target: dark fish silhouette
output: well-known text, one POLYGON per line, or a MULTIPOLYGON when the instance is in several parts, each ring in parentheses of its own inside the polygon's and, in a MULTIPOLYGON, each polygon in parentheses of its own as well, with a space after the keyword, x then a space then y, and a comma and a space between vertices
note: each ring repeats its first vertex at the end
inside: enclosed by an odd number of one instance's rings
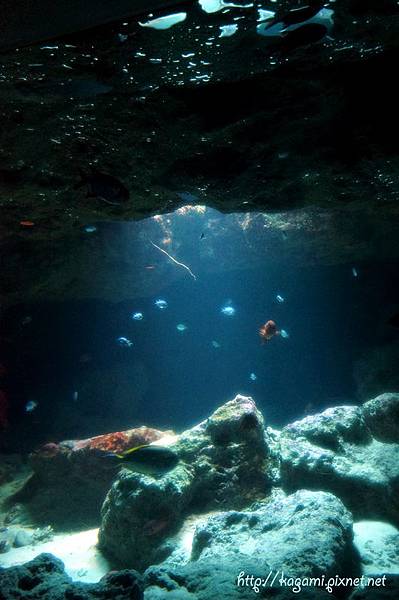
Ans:
POLYGON ((318 42, 325 37, 328 32, 328 28, 324 25, 319 23, 310 23, 302 26, 291 31, 283 32, 281 35, 281 46, 286 50, 292 50, 296 48, 318 42))
POLYGON ((83 186, 87 186, 87 192, 86 197, 97 197, 110 204, 117 205, 127 201, 129 198, 129 191, 117 178, 92 168, 90 174, 86 174, 84 171, 80 170, 81 181, 74 185, 74 189, 77 189, 83 186))
POLYGON ((324 6, 325 2, 315 1, 317 2, 312 2, 308 5, 295 9, 293 9, 288 12, 283 14, 277 15, 270 21, 266 28, 267 29, 277 24, 281 24, 285 27, 302 23, 312 18, 317 15, 324 6))
POLYGON ((396 328, 399 328, 399 313, 397 313, 395 314, 389 318, 388 323, 390 325, 396 328))
POLYGON ((114 453, 102 453, 103 458, 108 460, 109 466, 122 466, 131 470, 147 474, 162 474, 174 468, 178 464, 179 459, 176 453, 171 448, 154 445, 143 445, 126 450, 120 454, 114 453))

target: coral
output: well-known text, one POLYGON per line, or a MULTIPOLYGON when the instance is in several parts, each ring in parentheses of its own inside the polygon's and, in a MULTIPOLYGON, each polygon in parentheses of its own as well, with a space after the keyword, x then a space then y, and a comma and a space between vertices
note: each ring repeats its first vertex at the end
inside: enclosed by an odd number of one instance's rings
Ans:
POLYGON ((71 451, 74 452, 84 449, 95 450, 100 450, 116 452, 122 452, 132 447, 153 442, 160 439, 166 435, 172 435, 173 431, 162 431, 144 426, 141 427, 117 432, 113 432, 97 436, 84 440, 75 441, 71 442, 71 451))
MULTIPOLYGON (((129 442, 129 438, 126 432, 116 432, 94 437, 90 439, 87 446, 90 450, 97 449, 106 451, 121 452, 127 449, 129 442)), ((74 448, 78 450, 78 447, 74 448)))

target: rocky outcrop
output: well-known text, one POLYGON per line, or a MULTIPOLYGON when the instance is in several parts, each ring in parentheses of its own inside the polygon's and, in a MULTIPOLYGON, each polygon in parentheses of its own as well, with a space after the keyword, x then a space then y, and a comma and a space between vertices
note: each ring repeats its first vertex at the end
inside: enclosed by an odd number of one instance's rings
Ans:
POLYGON ((362 408, 362 412, 366 423, 373 437, 381 442, 399 444, 399 394, 387 393, 379 396, 365 403, 362 408))
POLYGON ((176 449, 183 460, 193 468, 195 474, 192 491, 193 497, 193 506, 197 504, 201 509, 240 508, 255 500, 264 496, 272 481, 272 471, 277 461, 273 454, 271 434, 265 433, 263 417, 251 398, 237 395, 235 399, 221 406, 206 420, 195 427, 181 434, 176 445, 176 449))
MULTIPOLYGON (((220 407, 206 420, 180 435, 163 439, 180 458, 177 465, 158 477, 121 469, 104 501, 98 547, 118 564, 144 572, 143 581, 146 600, 206 600, 215 598, 249 600, 255 594, 285 600, 300 596, 305 599, 323 600, 331 596, 356 600, 392 600, 397 589, 398 557, 398 531, 394 526, 370 521, 353 523, 351 510, 356 516, 378 514, 394 523, 398 514, 397 495, 398 468, 397 417, 399 394, 384 394, 359 407, 347 406, 332 408, 289 425, 281 433, 268 428, 252 399, 240 395, 220 407), (387 573, 386 586, 361 589, 360 584, 334 584, 329 578, 380 577, 387 573)), ((97 584, 96 597, 101 600, 105 588, 109 598, 136 598, 139 583, 135 571, 112 572, 97 584)), ((53 584, 56 600, 71 598, 76 587, 51 558, 49 572, 57 574, 53 584)), ((119 448, 120 436, 100 437, 75 444, 74 453, 119 448)), ((30 575, 33 562, 21 567, 23 580, 35 591, 30 600, 47 596, 47 583, 30 575)), ((0 578, 6 575, 6 590, 20 586, 18 570, 11 580, 8 571, 0 571, 0 578)), ((93 588, 79 586, 79 598, 90 599, 93 588)), ((23 598, 23 594, 5 596, 5 600, 23 598)), ((41 565, 44 557, 35 560, 41 565)))
POLYGON ((399 408, 399 394, 384 394, 360 407, 345 406, 328 409, 320 414, 307 417, 284 428, 280 436, 281 470, 282 485, 288 493, 303 488, 330 491, 340 498, 357 519, 387 520, 395 524, 399 524, 399 440, 397 434, 397 416, 399 408))
POLYGON ((41 446, 28 457, 33 474, 14 498, 34 522, 44 525, 50 524, 58 528, 68 529, 98 525, 101 506, 116 474, 115 469, 110 469, 102 457, 103 452, 120 452, 135 446, 152 442, 172 433, 168 431, 161 431, 143 426, 138 428, 104 434, 83 440, 70 440, 57 443, 50 442, 41 446))
POLYGON ((284 571, 288 576, 309 577, 324 574, 328 577, 338 573, 343 573, 353 566, 352 545, 352 518, 350 513, 336 497, 331 494, 301 490, 287 497, 280 498, 253 511, 229 512, 210 517, 204 525, 196 529, 194 536, 191 556, 192 560, 216 559, 219 555, 228 560, 237 558, 237 554, 258 560, 258 566, 275 571, 284 571))
POLYGON ((158 479, 122 470, 108 493, 102 509, 102 522, 99 538, 100 547, 123 564, 141 569, 165 559, 175 548, 164 541, 179 529, 186 515, 190 512, 224 508, 240 508, 265 495, 271 482, 268 474, 268 464, 272 465, 273 459, 269 452, 262 416, 251 399, 243 396, 237 397, 216 410, 211 417, 180 436, 173 446, 180 460, 175 468, 158 479))
POLYGON ((69 600, 73 599, 86 600, 108 600, 112 598, 116 600, 142 600, 143 596, 140 576, 133 571, 111 572, 97 584, 74 583, 65 572, 63 562, 50 554, 41 554, 31 561, 22 565, 4 569, 0 568, 0 595, 2 600, 69 600))
MULTIPOLYGON (((336 497, 322 492, 301 491, 287 497, 282 494, 271 502, 260 503, 252 510, 223 512, 210 517, 195 529, 191 554, 184 560, 179 562, 172 557, 159 567, 151 566, 145 574, 146 598, 171 598, 173 594, 179 592, 182 598, 246 598, 266 588, 273 597, 284 598, 293 596, 293 579, 317 577, 324 574, 326 578, 337 574, 356 573, 358 567, 352 543, 352 519, 350 514, 336 497), (247 575, 253 577, 251 586, 250 580, 245 581, 247 575), (269 580, 261 586, 270 572, 269 580), (291 578, 291 585, 283 584, 291 578), (258 576, 258 584, 253 583, 258 576)), ((310 598, 323 598, 325 593, 305 583, 301 593, 310 598)))
POLYGON ((185 511, 191 499, 190 491, 193 480, 193 473, 183 464, 179 464, 176 468, 158 480, 151 477, 122 470, 107 495, 102 508, 102 521, 99 536, 99 548, 108 556, 116 560, 118 564, 143 570, 149 565, 163 561, 174 550, 167 539, 181 526, 185 511))

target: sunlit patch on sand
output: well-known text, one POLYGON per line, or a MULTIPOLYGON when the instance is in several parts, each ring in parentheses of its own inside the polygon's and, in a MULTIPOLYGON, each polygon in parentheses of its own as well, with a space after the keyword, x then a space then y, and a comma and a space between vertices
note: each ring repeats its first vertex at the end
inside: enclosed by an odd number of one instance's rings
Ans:
POLYGON ((64 563, 66 572, 74 580, 91 583, 98 581, 112 568, 97 548, 97 543, 98 529, 96 528, 76 533, 66 534, 57 534, 51 541, 12 549, 1 557, 1 567, 8 567, 21 564, 31 560, 41 553, 50 553, 61 559, 64 563))

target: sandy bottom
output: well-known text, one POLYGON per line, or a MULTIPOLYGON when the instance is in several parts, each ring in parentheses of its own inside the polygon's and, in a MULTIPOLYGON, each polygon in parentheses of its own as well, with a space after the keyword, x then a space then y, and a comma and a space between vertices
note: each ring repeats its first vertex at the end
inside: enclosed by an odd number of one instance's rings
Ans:
MULTIPOLYGON (((7 567, 21 564, 31 560, 42 552, 50 553, 61 559, 65 565, 65 570, 73 580, 91 583, 99 581, 112 567, 97 548, 98 528, 70 534, 56 534, 52 540, 19 548, 13 548, 7 553, 0 555, 0 566, 7 567)), ((362 572, 366 575, 378 573, 392 573, 399 574, 399 530, 387 523, 372 521, 362 521, 354 523, 354 543, 360 553, 362 561, 362 572)), ((202 522, 214 512, 204 515, 188 518, 175 538, 178 548, 176 557, 179 563, 189 561, 195 527, 202 522)))
POLYGON ((99 551, 96 546, 98 533, 98 529, 93 529, 76 533, 55 535, 51 541, 40 543, 19 548, 13 548, 7 553, 0 555, 0 566, 5 567, 17 565, 31 560, 39 554, 43 552, 50 553, 61 559, 64 563, 66 572, 70 575, 73 580, 92 583, 96 582, 108 572, 111 568, 108 562, 99 551))

